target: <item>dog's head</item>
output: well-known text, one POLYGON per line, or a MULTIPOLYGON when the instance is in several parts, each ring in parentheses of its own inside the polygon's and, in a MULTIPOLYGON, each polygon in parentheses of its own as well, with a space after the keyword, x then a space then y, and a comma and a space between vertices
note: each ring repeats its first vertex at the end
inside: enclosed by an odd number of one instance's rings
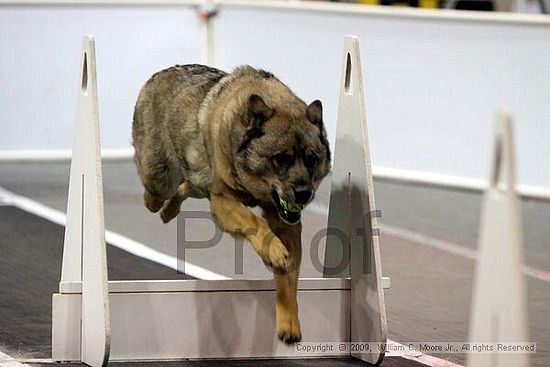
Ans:
POLYGON ((251 94, 247 101, 246 111, 241 118, 241 126, 232 135, 235 174, 240 184, 258 200, 264 202, 270 201, 277 209, 280 218, 288 224, 297 224, 300 220, 302 211, 308 203, 312 201, 315 193, 321 181, 330 171, 330 152, 322 117, 322 103, 317 100, 307 106, 300 101, 294 101, 281 108, 271 108, 259 95, 251 94))

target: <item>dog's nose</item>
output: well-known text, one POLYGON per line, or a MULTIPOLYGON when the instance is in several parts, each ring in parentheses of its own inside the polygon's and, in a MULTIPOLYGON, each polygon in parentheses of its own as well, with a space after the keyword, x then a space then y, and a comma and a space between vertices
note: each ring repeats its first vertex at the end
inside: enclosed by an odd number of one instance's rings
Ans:
POLYGON ((300 184, 301 185, 298 185, 294 186, 294 192, 295 202, 298 204, 307 204, 310 200, 312 196, 312 191, 310 187, 309 186, 300 184))

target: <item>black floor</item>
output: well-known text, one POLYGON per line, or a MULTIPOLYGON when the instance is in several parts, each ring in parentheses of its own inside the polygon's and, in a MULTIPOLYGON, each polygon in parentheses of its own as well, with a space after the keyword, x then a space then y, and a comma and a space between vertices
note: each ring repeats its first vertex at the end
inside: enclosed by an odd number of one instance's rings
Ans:
MULTIPOLYGON (((62 248, 64 228, 46 220, 10 206, 0 206, 0 289, 3 293, 0 302, 0 350, 7 352, 13 357, 25 360, 51 358, 51 298, 53 293, 57 292, 61 269, 62 248)), ((209 367, 218 366, 263 367, 278 366, 301 367, 333 367, 366 366, 365 362, 353 359, 331 359, 271 360, 238 360, 180 361, 111 363, 111 365, 123 367, 129 366, 144 367, 160 366, 165 367, 209 367)), ((127 253, 108 245, 108 271, 110 280, 149 279, 180 279, 189 277, 173 270, 127 253)), ((425 365, 398 357, 387 357, 382 366, 391 367, 420 367, 425 365)), ((86 366, 79 363, 55 363, 55 366, 86 366)), ((29 363, 33 366, 52 366, 52 363, 29 363)))
MULTIPOLYGON (((476 262, 395 234, 388 234, 382 227, 381 242, 383 274, 392 278, 392 287, 385 292, 389 339, 403 343, 410 341, 465 341, 468 337, 471 292, 476 262)), ((0 351, 22 358, 50 358, 49 333, 50 294, 56 289, 59 277, 63 228, 38 219, 22 224, 27 215, 3 208, 0 212, 0 351), (48 339, 29 348, 29 343, 6 342, 3 327, 9 323, 16 323, 17 317, 31 320, 37 328, 22 325, 22 332, 33 332, 28 336, 44 335, 48 339), (38 295, 18 295, 19 283, 38 295), (10 321, 13 304, 22 309, 15 319, 10 321), (32 312, 33 307, 49 316, 46 321, 32 312)), ((377 180, 375 184, 377 207, 382 210, 382 223, 473 249, 477 247, 481 195, 377 180)), ((176 256, 176 226, 162 224, 157 215, 150 213, 143 207, 141 195, 142 189, 132 161, 103 161, 106 225, 108 229, 142 243, 164 254, 176 256)), ((0 186, 63 212, 66 208, 68 173, 68 162, 7 163, 3 161, 0 165, 0 186)), ((522 200, 525 264, 550 275, 550 202, 522 200)), ((526 276, 530 340, 537 342, 537 353, 530 356, 532 367, 550 367, 550 282, 526 276)), ((173 271, 131 256, 114 248, 109 248, 109 274, 111 279, 150 278, 168 278, 177 276, 173 271)), ((221 246, 192 252, 188 261, 224 275, 224 268, 233 258, 235 249, 221 246)), ((264 270, 255 253, 249 259, 244 252, 245 277, 257 279, 258 269, 264 270)), ((305 231, 315 232, 324 218, 305 215, 305 231)), ((466 357, 463 353, 435 356, 463 365, 466 357)), ((325 206, 329 188, 324 186, 317 196, 316 203, 325 206)), ((208 204, 191 201, 185 203, 185 210, 199 210, 208 204)))
MULTIPOLYGON (((249 360, 222 360, 200 361, 184 361, 142 362, 130 362, 126 363, 120 362, 112 362, 108 365, 115 367, 206 367, 216 367, 220 366, 235 367, 277 367, 281 366, 288 367, 335 367, 370 366, 366 363, 355 359, 342 358, 342 359, 333 358, 319 359, 311 359, 287 360, 275 359, 265 360, 261 359, 249 360)), ((399 357, 387 357, 384 361, 381 367, 426 367, 426 365, 399 357)), ((84 367, 87 365, 81 364, 71 364, 61 363, 54 366, 69 366, 73 367, 80 366, 84 367)), ((32 366, 41 367, 52 367, 52 364, 32 364, 32 366)))
MULTIPOLYGON (((39 217, 32 215, 13 207, 0 206, 0 316, 0 350, 5 351, 15 358, 51 358, 51 295, 57 291, 60 278, 64 227, 52 223, 39 217)), ((165 267, 132 255, 112 246, 108 246, 108 271, 110 280, 151 279, 182 279, 190 277, 165 267)))

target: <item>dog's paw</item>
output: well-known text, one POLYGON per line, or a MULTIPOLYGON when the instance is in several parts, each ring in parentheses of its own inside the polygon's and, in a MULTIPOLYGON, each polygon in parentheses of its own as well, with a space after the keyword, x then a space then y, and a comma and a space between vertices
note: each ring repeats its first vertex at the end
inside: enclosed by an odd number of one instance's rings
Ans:
POLYGON ((283 342, 287 344, 292 344, 301 341, 302 337, 299 320, 297 316, 287 315, 283 315, 277 318, 276 330, 278 338, 283 342))
POLYGON ((160 216, 163 223, 167 223, 169 222, 176 217, 179 213, 180 209, 179 207, 175 208, 171 205, 164 205, 160 211, 160 216))
POLYGON ((158 212, 161 209, 163 205, 164 201, 158 199, 152 195, 147 191, 144 191, 143 197, 146 208, 150 211, 154 213, 158 212))
POLYGON ((289 263, 289 252, 281 241, 275 236, 271 242, 268 249, 269 265, 275 268, 284 269, 288 267, 289 263))

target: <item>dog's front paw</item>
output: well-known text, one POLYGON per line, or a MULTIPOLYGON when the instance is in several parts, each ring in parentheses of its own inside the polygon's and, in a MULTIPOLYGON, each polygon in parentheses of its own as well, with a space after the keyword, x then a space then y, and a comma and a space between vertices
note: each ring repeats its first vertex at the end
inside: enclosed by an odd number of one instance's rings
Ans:
POLYGON ((289 252, 284 245, 276 235, 269 241, 269 245, 264 249, 264 254, 262 257, 264 262, 267 265, 277 269, 286 269, 290 262, 289 256, 289 252))
POLYGON ((299 320, 297 316, 292 314, 288 312, 282 312, 277 315, 276 328, 277 335, 279 339, 283 342, 287 344, 292 344, 301 341, 302 337, 299 320))
POLYGON ((289 258, 289 252, 281 241, 277 237, 275 242, 273 241, 269 248, 269 256, 271 264, 276 268, 285 268, 288 266, 289 258))

